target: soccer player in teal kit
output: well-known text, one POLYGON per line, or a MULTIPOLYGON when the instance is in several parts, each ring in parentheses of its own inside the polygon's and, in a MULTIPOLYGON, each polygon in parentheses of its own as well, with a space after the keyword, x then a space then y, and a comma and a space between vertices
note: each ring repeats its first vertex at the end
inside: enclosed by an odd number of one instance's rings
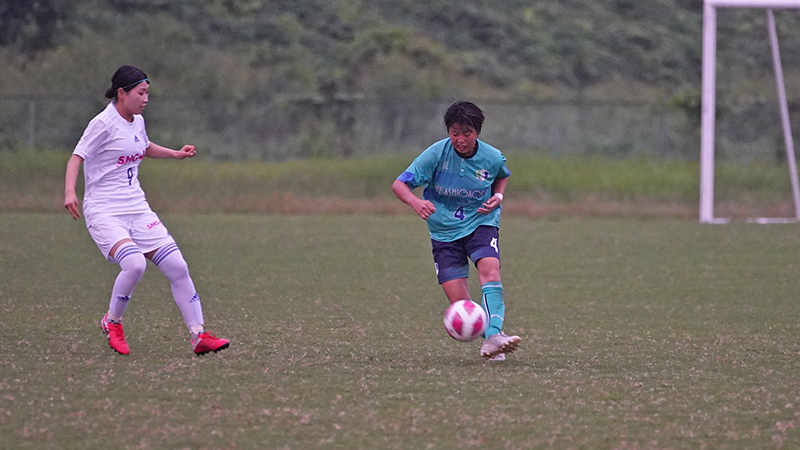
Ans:
POLYGON ((419 155, 406 170, 393 183, 392 190, 399 199, 410 206, 428 225, 437 277, 450 303, 470 298, 467 281, 470 258, 477 268, 482 291, 483 306, 490 320, 485 333, 486 338, 480 350, 481 357, 491 360, 504 360, 506 354, 516 350, 521 340, 519 336, 509 336, 502 332, 505 310, 504 293, 500 272, 499 233, 501 206, 509 172, 505 164, 506 159, 499 150, 478 139, 485 118, 481 109, 471 102, 459 101, 450 106, 443 117, 449 137, 435 143, 419 155), (413 189, 424 185, 422 200, 413 194, 413 189))

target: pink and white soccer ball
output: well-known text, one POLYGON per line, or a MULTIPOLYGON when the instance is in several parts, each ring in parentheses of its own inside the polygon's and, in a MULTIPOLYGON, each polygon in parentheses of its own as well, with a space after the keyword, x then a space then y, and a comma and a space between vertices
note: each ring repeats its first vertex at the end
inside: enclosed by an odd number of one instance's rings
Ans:
POLYGON ((482 335, 488 326, 488 319, 482 307, 476 303, 470 300, 460 300, 450 305, 446 310, 444 316, 444 326, 448 334, 456 340, 465 342, 473 340, 482 335))

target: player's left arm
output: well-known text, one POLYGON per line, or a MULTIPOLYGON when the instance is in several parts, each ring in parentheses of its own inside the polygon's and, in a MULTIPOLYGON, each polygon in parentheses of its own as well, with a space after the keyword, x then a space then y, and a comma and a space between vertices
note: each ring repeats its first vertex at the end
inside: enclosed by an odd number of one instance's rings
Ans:
POLYGON ((486 214, 499 207, 502 202, 508 179, 506 176, 502 178, 496 178, 492 185, 492 196, 485 202, 482 205, 477 211, 479 213, 486 214))
POLYGON ((149 145, 146 150, 145 156, 157 159, 183 159, 189 157, 193 157, 196 153, 194 145, 185 145, 179 150, 173 150, 159 145, 152 142, 149 145))

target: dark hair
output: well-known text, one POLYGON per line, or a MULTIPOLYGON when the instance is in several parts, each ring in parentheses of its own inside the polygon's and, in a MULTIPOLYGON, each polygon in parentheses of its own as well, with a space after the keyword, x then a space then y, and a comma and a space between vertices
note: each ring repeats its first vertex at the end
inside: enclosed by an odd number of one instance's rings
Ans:
POLYGON ((105 93, 105 97, 109 99, 116 98, 118 90, 120 87, 126 92, 130 92, 133 88, 142 82, 149 81, 147 75, 139 69, 130 65, 123 65, 117 69, 112 78, 112 85, 105 93))
POLYGON ((448 131, 452 125, 456 124, 470 126, 479 134, 485 119, 482 111, 476 104, 466 101, 457 101, 449 107, 444 116, 444 122, 448 131))

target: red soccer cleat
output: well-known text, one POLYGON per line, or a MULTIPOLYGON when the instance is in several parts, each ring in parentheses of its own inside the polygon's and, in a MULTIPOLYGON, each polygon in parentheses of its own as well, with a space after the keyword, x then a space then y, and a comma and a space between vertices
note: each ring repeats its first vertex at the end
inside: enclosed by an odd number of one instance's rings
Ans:
POLYGON ((225 349, 229 347, 230 343, 228 340, 219 338, 208 332, 204 332, 197 337, 197 339, 191 339, 195 354, 199 356, 212 352, 217 352, 225 349))
POLYGON ((100 326, 103 333, 107 335, 109 345, 114 350, 120 354, 127 355, 130 353, 128 344, 125 339, 122 323, 112 323, 107 321, 107 314, 100 320, 100 326))

